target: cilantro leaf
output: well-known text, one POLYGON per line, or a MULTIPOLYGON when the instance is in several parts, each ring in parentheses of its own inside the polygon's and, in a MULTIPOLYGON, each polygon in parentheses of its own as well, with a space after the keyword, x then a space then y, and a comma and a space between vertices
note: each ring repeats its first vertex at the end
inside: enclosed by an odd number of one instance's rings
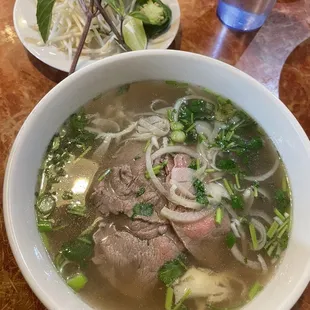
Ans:
POLYGON ((229 248, 232 248, 236 242, 236 238, 234 234, 232 233, 234 232, 229 232, 226 237, 226 243, 229 248))
POLYGON ((186 271, 187 267, 186 266, 186 258, 184 254, 180 254, 178 257, 172 260, 168 261, 162 266, 160 268, 158 271, 158 276, 161 281, 167 286, 171 286, 175 281, 177 279, 183 275, 186 271))
POLYGON ((244 202, 241 196, 236 194, 235 194, 231 196, 231 204, 233 209, 243 209, 244 203, 244 202))
POLYGON ((205 188, 203 182, 197 179, 196 179, 193 184, 194 187, 196 192, 196 201, 201 204, 206 205, 209 203, 207 196, 205 192, 205 188))
POLYGON ((281 190, 283 189, 278 189, 275 194, 275 199, 277 207, 278 210, 282 213, 283 213, 287 210, 290 205, 290 198, 288 192, 281 190))
POLYGON ((224 170, 231 173, 238 173, 239 171, 238 167, 235 161, 231 159, 222 159, 218 161, 217 166, 219 169, 224 170))
POLYGON ((132 218, 134 218, 136 216, 152 216, 154 210, 153 209, 153 204, 149 203, 138 203, 134 205, 133 210, 132 218))
POLYGON ((138 197, 144 194, 145 192, 145 187, 140 187, 136 194, 136 197, 138 197))

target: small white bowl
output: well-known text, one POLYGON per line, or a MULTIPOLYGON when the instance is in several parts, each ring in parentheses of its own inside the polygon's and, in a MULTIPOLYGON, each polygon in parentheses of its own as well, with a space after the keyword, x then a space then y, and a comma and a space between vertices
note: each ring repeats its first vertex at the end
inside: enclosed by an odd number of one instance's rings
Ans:
MULTIPOLYGON (((37 58, 48 65, 62 71, 69 72, 72 61, 70 61, 67 54, 59 50, 54 46, 46 46, 48 45, 39 46, 36 42, 43 42, 39 32, 33 29, 36 24, 36 0, 16 0, 13 12, 13 21, 16 32, 20 40, 26 49, 37 58)), ((147 49, 166 49, 170 46, 177 34, 180 23, 180 8, 178 0, 163 0, 162 2, 170 7, 172 14, 172 19, 170 27, 167 32, 164 33, 155 39, 149 40, 147 49)), ((77 66, 77 70, 83 67, 98 61, 100 59, 91 59, 86 56, 81 56, 77 66)))
MULTIPOLYGON (((25 278, 33 290, 48 309, 90 309, 87 305, 67 287, 54 268, 44 248, 37 231, 34 208, 34 193, 38 170, 47 145, 55 132, 68 116, 96 95, 125 83, 144 80, 179 80, 204 86, 231 99, 252 116, 264 128, 275 144, 286 166, 291 183, 293 202, 293 223, 290 241, 284 258, 277 271, 262 293, 244 308, 248 310, 274 310, 281 309, 289 310, 294 304, 302 293, 309 281, 310 261, 310 219, 308 178, 310 174, 310 145, 307 137, 300 125, 286 107, 257 81, 235 68, 216 60, 185 52, 157 50, 125 53, 102 60, 75 73, 64 80, 48 93, 38 104, 31 113, 20 130, 12 149, 7 166, 4 187, 4 210, 6 229, 15 258, 25 278)), ((103 305, 101 309, 110 310, 103 305)))

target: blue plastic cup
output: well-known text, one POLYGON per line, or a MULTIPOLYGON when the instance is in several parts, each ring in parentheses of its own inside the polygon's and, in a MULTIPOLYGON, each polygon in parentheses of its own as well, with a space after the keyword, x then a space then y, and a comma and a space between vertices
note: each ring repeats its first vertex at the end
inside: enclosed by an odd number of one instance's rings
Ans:
POLYGON ((261 27, 275 4, 277 0, 219 0, 217 10, 217 14, 220 20, 227 26, 235 30, 244 31, 250 31, 255 30, 261 27))

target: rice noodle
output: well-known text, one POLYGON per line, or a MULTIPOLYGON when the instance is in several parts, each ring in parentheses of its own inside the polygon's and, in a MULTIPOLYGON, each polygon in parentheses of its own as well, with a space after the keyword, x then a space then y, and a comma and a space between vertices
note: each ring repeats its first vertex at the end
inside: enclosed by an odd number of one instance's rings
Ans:
POLYGON ((279 162, 279 158, 277 158, 273 166, 269 171, 264 174, 256 176, 245 176, 244 179, 250 181, 257 181, 261 182, 264 181, 269 178, 275 173, 279 166, 280 160, 279 162))
POLYGON ((236 224, 233 220, 233 222, 231 222, 231 228, 234 234, 237 238, 241 238, 241 237, 238 230, 236 226, 236 224))
POLYGON ((247 259, 246 258, 240 251, 237 246, 235 243, 231 249, 231 251, 236 260, 240 262, 242 264, 252 269, 257 270, 261 270, 261 264, 258 262, 247 259))
POLYGON ((181 153, 186 154, 194 158, 200 158, 200 155, 198 154, 194 151, 184 146, 168 146, 164 148, 162 148, 152 154, 151 159, 153 160, 165 154, 170 153, 181 153))
POLYGON ((145 118, 140 118, 138 121, 137 133, 150 133, 158 137, 166 136, 169 133, 170 129, 170 124, 168 120, 159 116, 155 115, 156 116, 152 116, 145 118))
POLYGON ((152 144, 158 149, 159 149, 159 144, 157 138, 158 137, 153 136, 151 139, 152 144))
POLYGON ((208 210, 204 209, 200 211, 196 212, 180 212, 172 210, 166 207, 164 207, 160 212, 161 215, 170 220, 174 222, 185 223, 192 223, 200 220, 203 218, 208 216, 214 210, 208 210))
POLYGON ((256 249, 253 250, 258 251, 260 250, 265 246, 267 239, 267 235, 266 230, 263 224, 262 224, 257 220, 252 218, 251 221, 251 222, 254 226, 257 231, 258 231, 260 236, 259 237, 257 240, 258 245, 256 249))
POLYGON ((137 125, 137 122, 134 122, 131 124, 125 129, 119 132, 115 133, 110 133, 106 132, 99 134, 96 138, 108 137, 108 136, 112 138, 116 138, 121 137, 129 133, 135 129, 137 125))
POLYGON ((271 225, 272 223, 273 222, 271 217, 267 215, 264 211, 258 210, 250 210, 249 215, 253 217, 259 217, 263 219, 269 224, 271 225))
POLYGON ((158 114, 162 114, 167 113, 167 110, 169 107, 170 106, 168 102, 162 99, 156 99, 154 100, 153 100, 150 106, 151 110, 156 113, 158 114), (167 107, 165 108, 156 109, 156 105, 158 105, 159 104, 163 104, 167 107))

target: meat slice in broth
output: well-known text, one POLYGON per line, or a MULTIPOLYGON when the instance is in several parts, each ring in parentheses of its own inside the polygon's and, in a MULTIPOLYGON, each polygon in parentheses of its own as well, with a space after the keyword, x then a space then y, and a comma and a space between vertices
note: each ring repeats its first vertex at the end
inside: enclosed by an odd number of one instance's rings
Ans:
POLYGON ((159 268, 166 262, 173 259, 181 253, 184 248, 181 242, 172 234, 168 233, 149 240, 142 240, 128 232, 116 230, 115 226, 112 224, 101 228, 94 234, 95 248, 95 254, 93 261, 97 266, 100 273, 115 288, 125 295, 135 298, 141 298, 151 293, 158 283, 158 277, 157 273, 159 268))
POLYGON ((183 243, 185 247, 196 259, 209 268, 216 267, 223 263, 223 260, 229 253, 225 244, 225 238, 230 229, 230 221, 228 216, 225 212, 221 225, 217 225, 214 220, 215 216, 214 211, 210 215, 196 222, 187 224, 175 223, 171 223, 177 235, 183 243), (226 256, 222 253, 227 250, 226 256))

